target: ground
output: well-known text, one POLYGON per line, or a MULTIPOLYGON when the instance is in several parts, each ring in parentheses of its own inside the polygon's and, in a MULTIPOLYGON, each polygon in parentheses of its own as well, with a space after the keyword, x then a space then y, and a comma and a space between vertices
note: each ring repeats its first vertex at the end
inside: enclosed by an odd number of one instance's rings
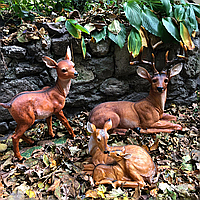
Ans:
POLYGON ((12 143, 11 136, 6 140, 1 141, 0 148, 0 199, 82 199, 90 199, 94 198, 101 199, 161 199, 189 199, 196 200, 200 198, 200 118, 199 105, 194 103, 191 107, 172 105, 166 112, 177 116, 178 120, 177 122, 183 126, 183 131, 176 131, 170 134, 162 133, 155 135, 141 135, 129 130, 125 136, 111 135, 109 141, 109 145, 119 145, 134 144, 142 146, 148 151, 157 166, 159 176, 158 183, 151 186, 148 185, 141 189, 124 189, 123 187, 115 189, 108 185, 95 187, 91 176, 82 173, 83 165, 90 156, 88 152, 88 142, 90 137, 86 129, 86 125, 89 112, 82 112, 68 120, 73 128, 76 135, 75 139, 71 138, 66 130, 59 121, 55 119, 53 125, 54 131, 57 135, 56 140, 47 135, 47 128, 46 123, 38 123, 25 134, 37 141, 37 146, 31 147, 22 141, 20 141, 21 155, 27 159, 22 163, 15 162, 13 158, 12 143))

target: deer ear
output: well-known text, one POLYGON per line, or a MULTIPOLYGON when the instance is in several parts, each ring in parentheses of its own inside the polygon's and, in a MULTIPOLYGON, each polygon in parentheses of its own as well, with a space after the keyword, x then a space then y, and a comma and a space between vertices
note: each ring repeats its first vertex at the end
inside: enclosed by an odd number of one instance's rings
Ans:
POLYGON ((137 70, 137 74, 141 77, 148 80, 150 83, 151 77, 149 73, 148 73, 146 69, 142 67, 138 67, 137 70))
POLYGON ((182 69, 182 64, 180 63, 174 66, 174 67, 170 69, 169 75, 169 79, 170 78, 180 73, 182 69))
POLYGON ((132 155, 133 154, 127 153, 126 152, 123 156, 124 159, 130 159, 132 155))
POLYGON ((71 62, 71 51, 68 45, 66 54, 65 59, 66 60, 70 60, 71 62))
POLYGON ((52 68, 57 68, 57 62, 50 58, 46 56, 43 56, 42 59, 44 63, 45 63, 47 67, 52 68))
POLYGON ((109 130, 112 128, 112 121, 113 120, 109 119, 105 122, 104 127, 104 129, 109 130))
POLYGON ((87 124, 87 131, 92 134, 94 132, 96 132, 96 126, 88 121, 87 124))

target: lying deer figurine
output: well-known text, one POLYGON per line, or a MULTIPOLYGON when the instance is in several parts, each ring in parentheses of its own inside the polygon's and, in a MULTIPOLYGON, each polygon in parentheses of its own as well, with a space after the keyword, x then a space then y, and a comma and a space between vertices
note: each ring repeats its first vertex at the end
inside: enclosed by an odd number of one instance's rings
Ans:
POLYGON ((41 90, 37 91, 28 91, 20 93, 11 99, 11 101, 7 103, 0 103, 1 106, 8 109, 10 113, 14 119, 17 123, 17 128, 16 126, 15 132, 12 138, 14 150, 14 155, 19 161, 23 159, 19 151, 19 139, 22 138, 26 142, 30 144, 34 144, 34 141, 28 138, 24 135, 25 131, 32 125, 36 119, 42 119, 46 118, 47 123, 48 127, 48 132, 53 138, 55 135, 52 129, 52 116, 54 113, 57 117, 63 124, 67 129, 72 136, 75 137, 75 135, 65 116, 64 115, 62 110, 65 104, 65 99, 69 92, 71 83, 71 79, 76 78, 78 74, 74 67, 74 63, 71 60, 71 52, 68 46, 66 55, 64 60, 63 60, 58 63, 52 59, 46 56, 41 59, 46 63, 47 67, 56 69, 58 78, 56 83, 54 87, 46 87, 41 90))
POLYGON ((121 186, 126 187, 130 187, 134 188, 139 186, 141 188, 145 186, 145 181, 146 181, 151 184, 153 183, 153 178, 156 174, 156 168, 150 156, 142 147, 134 145, 128 145, 123 147, 123 150, 117 150, 111 151, 107 154, 113 158, 116 162, 110 165, 106 164, 107 165, 103 164, 97 166, 94 170, 93 177, 94 180, 96 185, 103 184, 111 184, 114 188, 121 186), (132 148, 131 149, 132 153, 126 153, 126 147, 132 148))
POLYGON ((155 165, 150 156, 142 147, 134 145, 118 146, 110 146, 107 144, 109 136, 107 130, 112 129, 112 121, 110 118, 105 124, 103 129, 96 129, 95 125, 89 122, 87 124, 87 130, 92 134, 88 145, 89 147, 89 151, 92 156, 92 160, 93 164, 89 164, 87 168, 85 167, 88 171, 94 169, 93 176, 94 180, 96 181, 96 185, 101 184, 111 184, 115 187, 119 186, 123 183, 125 187, 137 187, 139 184, 142 188, 145 184, 144 179, 150 183, 152 183, 152 180, 156 173, 156 169, 155 165), (123 160, 128 158, 128 161, 123 160), (114 183, 111 181, 117 181, 114 183))
MULTIPOLYGON (((183 130, 181 125, 168 122, 172 120, 177 121, 175 116, 164 113, 164 109, 167 95, 167 86, 171 78, 176 75, 180 73, 182 66, 180 63, 175 65, 174 67, 169 70, 158 72, 155 67, 155 61, 152 63, 148 62, 141 61, 142 64, 147 62, 153 67, 154 73, 152 77, 147 71, 147 70, 142 67, 138 67, 137 74, 141 77, 148 80, 150 82, 151 86, 150 92, 148 96, 142 100, 137 102, 122 101, 110 102, 103 103, 98 105, 90 112, 89 117, 89 121, 95 125, 98 129, 103 129, 105 122, 109 119, 111 119, 113 124, 113 132, 124 133, 130 128, 139 133, 143 133, 147 134, 154 133, 165 132, 170 133, 174 130, 183 130)), ((166 63, 171 64, 174 62, 172 61, 168 61, 167 57, 168 55, 168 51, 166 54, 166 63)))

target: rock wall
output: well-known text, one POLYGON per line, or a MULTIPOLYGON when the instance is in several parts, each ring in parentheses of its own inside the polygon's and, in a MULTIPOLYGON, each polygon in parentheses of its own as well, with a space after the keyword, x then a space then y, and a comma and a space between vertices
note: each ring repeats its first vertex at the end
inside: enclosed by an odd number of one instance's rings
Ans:
MULTIPOLYGON (((48 33, 45 37, 48 46, 43 46, 40 40, 35 41, 31 41, 27 43, 20 43, 16 40, 10 45, 1 47, 0 73, 0 102, 7 102, 15 95, 20 92, 28 90, 38 90, 45 86, 54 84, 56 79, 56 70, 47 68, 41 59, 44 54, 58 61, 64 57, 68 45, 73 48, 73 57, 75 64, 75 69, 79 72, 79 76, 76 80, 72 80, 71 90, 66 99, 65 113, 67 117, 83 110, 90 110, 99 103, 107 101, 122 100, 136 101, 148 95, 150 85, 147 80, 140 78, 136 73, 136 66, 129 66, 129 55, 126 44, 122 50, 109 39, 103 40, 97 44, 87 41, 87 53, 84 60, 81 52, 80 41, 73 39, 65 30, 61 29, 57 30, 49 29, 49 24, 43 24, 48 33)), ((196 48, 189 52, 189 59, 188 63, 184 64, 183 69, 180 74, 172 78, 168 88, 168 94, 167 105, 172 103, 183 104, 190 104, 197 101, 196 92, 197 84, 197 80, 200 73, 200 43, 199 32, 194 40, 196 48)), ((160 45, 155 52, 157 69, 160 70, 164 67, 164 57, 166 50, 170 49, 170 53, 169 58, 172 59, 179 48, 178 45, 170 44, 172 45, 160 45)), ((0 107, 0 133, 4 134, 13 131, 16 125, 7 109, 0 107)), ((151 50, 146 48, 143 54, 144 58, 150 60, 151 50)), ((145 66, 148 71, 152 70, 145 66)))

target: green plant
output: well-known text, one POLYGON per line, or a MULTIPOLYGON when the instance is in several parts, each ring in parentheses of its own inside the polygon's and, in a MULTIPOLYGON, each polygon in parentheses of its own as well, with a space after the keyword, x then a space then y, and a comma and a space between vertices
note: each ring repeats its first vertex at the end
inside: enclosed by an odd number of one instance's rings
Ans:
MULTIPOLYGON (((155 36, 160 38, 164 43, 173 42, 178 42, 182 41, 190 51, 195 47, 191 39, 195 34, 198 29, 198 25, 196 17, 200 17, 200 5, 186 3, 182 0, 181 1, 167 0, 129 0, 123 4, 123 8, 126 16, 132 28, 128 36, 128 49, 131 54, 135 57, 138 55, 142 45, 146 45, 146 36, 145 32, 147 31, 155 36)), ((118 44, 121 49, 124 45, 126 34, 125 27, 119 21, 115 21, 115 24, 120 24, 114 28, 116 29, 109 30, 109 25, 100 32, 96 31, 96 30, 91 33, 91 36, 95 38, 96 42, 98 42, 105 38, 106 35, 117 44, 118 44), (121 27, 121 30, 118 28, 121 27)))

